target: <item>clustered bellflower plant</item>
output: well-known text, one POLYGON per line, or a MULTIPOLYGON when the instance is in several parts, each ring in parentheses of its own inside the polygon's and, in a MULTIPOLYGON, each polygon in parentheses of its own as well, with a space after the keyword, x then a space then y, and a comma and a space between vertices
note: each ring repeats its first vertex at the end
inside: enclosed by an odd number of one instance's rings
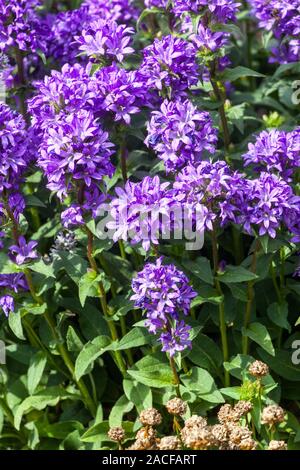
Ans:
POLYGON ((300 401, 297 334, 300 306, 300 89, 298 76, 300 59, 300 2, 271 0, 82 0, 76 1, 0 0, 0 445, 0 449, 155 450, 299 450, 297 408, 300 401))

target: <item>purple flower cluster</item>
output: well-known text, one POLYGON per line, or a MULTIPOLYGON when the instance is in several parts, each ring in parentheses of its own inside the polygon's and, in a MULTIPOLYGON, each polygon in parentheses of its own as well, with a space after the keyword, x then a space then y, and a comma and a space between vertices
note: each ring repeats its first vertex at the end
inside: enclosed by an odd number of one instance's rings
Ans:
POLYGON ((113 236, 114 241, 121 239, 126 240, 130 237, 132 244, 142 243, 143 248, 147 251, 150 247, 150 243, 157 244, 159 236, 167 230, 170 230, 170 221, 167 219, 166 221, 162 220, 162 215, 169 213, 169 206, 173 202, 169 191, 168 192, 169 183, 161 183, 159 177, 155 176, 154 178, 146 177, 139 183, 127 182, 124 189, 120 188, 116 188, 116 193, 117 197, 112 200, 110 207, 110 217, 113 219, 107 223, 107 228, 114 231, 113 236))
POLYGON ((139 10, 136 8, 134 0, 84 0, 83 5, 84 6, 88 7, 90 15, 94 15, 94 18, 99 18, 104 19, 110 21, 116 21, 121 24, 122 23, 127 24, 131 22, 135 22, 139 16, 139 10))
POLYGON ((74 37, 78 44, 79 51, 86 54, 91 58, 106 62, 110 62, 116 60, 120 62, 124 59, 124 56, 134 52, 133 48, 129 46, 131 40, 130 35, 134 33, 133 28, 121 25, 114 21, 98 20, 88 25, 88 28, 83 30, 81 35, 74 37))
MULTIPOLYGON (((28 286, 23 273, 17 273, 15 274, 0 274, 0 284, 1 290, 5 290, 12 291, 19 294, 19 291, 24 291, 28 290, 28 286)), ((15 308, 13 296, 8 293, 4 293, 6 294, 0 297, 0 307, 3 311, 7 317, 12 311, 13 313, 15 308)))
POLYGON ((259 171, 266 169, 270 172, 274 172, 290 181, 295 169, 300 167, 300 127, 291 132, 287 132, 274 129, 270 131, 263 131, 258 135, 254 144, 250 143, 248 146, 248 152, 242 156, 244 157, 245 165, 254 165, 255 170, 259 171))
POLYGON ((179 100, 164 100, 159 111, 153 111, 151 119, 147 126, 148 134, 145 142, 148 147, 152 147, 160 158, 164 161, 167 172, 177 171, 189 163, 193 163, 199 160, 205 150, 214 154, 217 141, 217 132, 213 127, 211 118, 208 112, 201 112, 188 100, 183 101, 179 100))
POLYGON ((40 0, 1 0, 0 5, 0 49, 6 51, 13 46, 23 51, 35 51, 44 49, 44 33, 43 29, 44 25, 41 22, 36 10, 41 3, 40 0))
POLYGON ((257 232, 260 236, 267 234, 274 239, 278 231, 284 227, 291 233, 294 241, 298 239, 300 231, 300 198, 295 195, 290 185, 283 178, 267 173, 263 173, 256 179, 249 179, 237 172, 233 172, 225 162, 219 161, 214 163, 202 162, 196 167, 189 165, 177 176, 174 185, 176 192, 174 197, 191 209, 190 213, 194 216, 197 205, 201 205, 203 209, 200 221, 193 220, 199 229, 202 226, 211 231, 215 224, 225 225, 230 222, 241 225, 246 232, 252 235, 257 232))
POLYGON ((150 106, 148 92, 144 82, 144 78, 139 71, 128 71, 122 68, 118 68, 115 64, 110 67, 104 67, 95 73, 89 85, 92 95, 95 96, 94 103, 94 109, 96 109, 100 116, 112 115, 114 121, 129 125, 131 121, 131 116, 140 112, 141 108, 146 106, 150 106))
POLYGON ((163 265, 163 258, 158 258, 155 263, 147 263, 142 270, 132 281, 132 289, 134 293, 131 298, 134 302, 136 307, 144 310, 147 318, 146 324, 150 332, 161 335, 159 339, 162 344, 162 350, 169 353, 171 357, 189 347, 191 347, 190 332, 191 328, 180 319, 180 314, 188 315, 190 307, 191 301, 197 294, 189 284, 189 280, 183 272, 177 269, 175 265, 163 265))
MULTIPOLYGON (((63 214, 63 223, 68 226, 76 221, 81 223, 83 211, 96 211, 96 205, 103 201, 99 186, 104 176, 112 176, 114 168, 110 160, 114 146, 109 140, 108 134, 103 128, 99 118, 105 111, 100 105, 104 102, 102 97, 105 90, 100 93, 100 86, 95 76, 90 76, 90 64, 86 68, 78 64, 72 66, 65 64, 60 72, 54 71, 50 77, 45 77, 44 81, 37 84, 38 92, 36 96, 29 101, 29 110, 31 111, 33 128, 39 133, 41 141, 39 148, 38 163, 48 180, 48 187, 57 193, 58 197, 62 200, 71 194, 76 195, 76 204, 63 214)), ((103 106, 107 112, 107 106, 103 106)))
POLYGON ((236 17, 240 4, 232 0, 173 0, 173 11, 176 15, 180 16, 182 13, 207 14, 216 22, 223 23, 230 21, 235 21, 236 17))
POLYGON ((156 90, 166 97, 170 98, 176 96, 185 95, 188 88, 197 84, 199 76, 199 72, 196 59, 196 51, 193 45, 183 39, 170 35, 165 36, 161 39, 157 39, 149 46, 145 48, 143 52, 144 58, 140 71, 144 75, 147 88, 156 90))
POLYGON ((35 147, 31 130, 26 129, 26 124, 22 116, 11 110, 5 103, 0 103, 0 196, 3 202, 0 202, 0 220, 4 215, 4 203, 14 216, 17 221, 19 216, 23 211, 25 207, 25 203, 20 191, 20 185, 23 176, 29 164, 34 157, 35 147))
POLYGON ((47 177, 49 189, 55 191, 60 198, 65 197, 73 188, 77 193, 82 183, 89 188, 92 184, 101 181, 105 175, 113 176, 114 168, 110 162, 110 158, 113 153, 113 144, 109 142, 107 132, 103 131, 91 112, 83 110, 75 113, 64 115, 52 122, 44 132, 38 163, 47 177))
POLYGON ((300 41, 299 37, 300 33, 300 0, 292 0, 288 2, 277 0, 250 0, 254 14, 258 20, 261 28, 268 31, 272 31, 279 45, 272 50, 274 56, 270 61, 277 61, 280 63, 286 63, 298 61, 300 58, 300 41))
POLYGON ((37 258, 38 257, 37 253, 35 249, 37 245, 37 241, 30 241, 28 244, 23 236, 20 236, 18 240, 18 244, 14 245, 9 248, 9 254, 12 261, 18 265, 22 265, 28 262, 37 258))

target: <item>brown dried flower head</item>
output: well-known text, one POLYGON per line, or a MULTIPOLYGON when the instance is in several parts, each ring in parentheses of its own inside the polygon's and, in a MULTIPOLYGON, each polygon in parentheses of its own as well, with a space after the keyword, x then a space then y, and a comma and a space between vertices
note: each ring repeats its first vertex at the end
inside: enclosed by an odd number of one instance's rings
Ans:
POLYGON ((181 443, 178 437, 176 436, 164 436, 160 441, 158 445, 158 449, 161 450, 180 450, 181 448, 181 443))
POLYGON ((185 420, 185 427, 188 428, 198 427, 199 428, 205 428, 207 425, 207 420, 201 416, 193 415, 191 417, 185 420))
POLYGON ((230 404, 224 404, 220 409, 218 413, 218 419, 221 424, 235 423, 236 422, 241 418, 239 417, 238 417, 233 408, 230 404))
POLYGON ((125 436, 125 430, 121 427, 114 427, 108 430, 108 436, 112 441, 121 442, 124 440, 125 436))
POLYGON ((261 378, 269 374, 269 369, 268 365, 261 361, 257 360, 256 359, 249 367, 249 373, 253 376, 257 378, 261 378))
POLYGON ((142 448, 146 450, 148 449, 152 449, 157 448, 157 433, 155 429, 150 426, 145 426, 147 427, 143 427, 137 432, 136 437, 136 442, 135 444, 142 448))
POLYGON ((221 424, 217 424, 210 427, 210 432, 212 437, 213 443, 214 446, 218 446, 223 445, 228 442, 229 434, 228 427, 221 424))
POLYGON ((287 445, 284 441, 272 440, 271 440, 268 447, 268 450, 287 450, 287 445))
POLYGON ((237 417, 239 419, 241 418, 251 411, 253 407, 251 403, 252 402, 241 400, 235 405, 233 411, 234 413, 237 417))
POLYGON ((168 412, 173 415, 177 415, 181 416, 185 414, 187 410, 187 404, 181 399, 177 397, 175 397, 167 402, 166 407, 168 412))
POLYGON ((140 414, 139 419, 142 424, 146 426, 158 426, 162 421, 162 417, 158 410, 154 408, 148 408, 150 409, 143 410, 140 414))
POLYGON ((184 444, 187 447, 194 450, 204 450, 213 445, 213 438, 208 427, 189 426, 185 426, 181 431, 181 437, 184 444))
POLYGON ((280 406, 276 405, 271 405, 264 408, 262 413, 261 422, 262 424, 266 424, 271 426, 277 423, 279 423, 283 422, 285 417, 285 413, 283 409, 280 406))

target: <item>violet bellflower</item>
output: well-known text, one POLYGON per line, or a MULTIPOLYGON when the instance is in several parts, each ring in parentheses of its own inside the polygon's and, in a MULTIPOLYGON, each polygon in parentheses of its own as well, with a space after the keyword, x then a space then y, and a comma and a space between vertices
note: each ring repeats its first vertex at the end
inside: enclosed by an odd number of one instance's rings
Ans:
POLYGON ((43 40, 39 33, 40 25, 40 19, 37 13, 37 7, 41 4, 40 0, 1 0, 0 7, 0 50, 7 51, 9 48, 14 47, 24 51, 31 51, 35 52, 39 49, 43 50, 44 46, 43 40))
POLYGON ((30 241, 27 245, 26 239, 21 235, 18 240, 18 244, 9 247, 9 255, 12 260, 18 265, 22 265, 35 259, 39 257, 35 249, 37 245, 37 241, 30 241))
POLYGON ((192 299, 197 295, 190 285, 187 276, 173 264, 167 265, 163 264, 163 258, 158 258, 155 263, 147 263, 142 270, 132 281, 132 289, 134 293, 131 298, 134 302, 136 308, 140 308, 145 311, 146 319, 146 324, 150 332, 159 335, 159 340, 162 345, 162 350, 169 353, 171 357, 176 353, 191 347, 190 332, 191 328, 181 319, 181 315, 188 316, 192 299))
POLYGON ((139 183, 127 182, 124 189, 117 187, 115 191, 117 196, 110 202, 109 211, 111 220, 107 224, 107 228, 113 231, 112 237, 114 241, 121 240, 130 240, 132 244, 142 243, 143 248, 148 251, 152 243, 157 245, 160 236, 165 233, 170 233, 172 220, 168 217, 173 200, 172 195, 168 189, 169 183, 161 183, 159 177, 155 176, 154 178, 146 177, 139 183))
POLYGON ((3 311, 6 317, 8 317, 10 313, 14 312, 14 307, 15 309, 14 302, 14 298, 10 295, 5 295, 0 297, 0 307, 3 311))
POLYGON ((275 129, 268 131, 262 131, 257 137, 255 143, 250 143, 248 146, 248 152, 243 155, 244 161, 246 166, 251 164, 257 172, 266 169, 270 172, 275 173, 290 181, 295 170, 300 167, 300 128, 296 128, 294 131, 288 132, 275 129))
POLYGON ((3 289, 8 289, 13 291, 16 293, 23 290, 24 291, 28 290, 27 282, 23 273, 13 273, 9 274, 0 274, 0 287, 3 289))
POLYGON ((146 82, 148 88, 159 92, 165 97, 170 97, 185 95, 188 88, 197 84, 199 75, 198 65, 196 59, 196 51, 193 45, 183 39, 169 35, 159 39, 155 39, 153 43, 145 48, 143 52, 144 59, 141 65, 140 72, 144 75, 146 82))
POLYGON ((69 192, 73 190, 77 193, 81 184, 89 188, 94 183, 100 182, 106 175, 111 176, 114 172, 114 168, 110 160, 113 150, 114 145, 108 140, 108 133, 102 130, 101 126, 94 118, 92 113, 87 111, 81 110, 76 113, 72 113, 61 117, 47 127, 44 133, 43 140, 38 158, 38 164, 42 169, 48 180, 48 188, 56 192, 59 198, 63 199, 69 192))
POLYGON ((110 62, 115 60, 122 62, 125 56, 134 52, 133 48, 129 46, 131 39, 130 37, 134 32, 133 28, 123 25, 119 25, 113 21, 106 21, 101 19, 91 23, 87 29, 82 31, 81 35, 74 37, 79 46, 78 49, 92 58, 110 62))
POLYGON ((152 147, 160 159, 164 161, 167 172, 173 172, 178 170, 189 163, 193 163, 201 159, 204 152, 214 153, 217 141, 217 133, 215 128, 213 127, 212 120, 208 112, 201 112, 188 100, 183 101, 179 100, 172 101, 164 100, 159 111, 153 111, 151 119, 147 126, 148 135, 145 142, 148 147, 152 147))
POLYGON ((120 24, 128 24, 136 22, 140 14, 138 9, 135 4, 134 0, 84 0, 82 5, 88 8, 89 14, 102 19, 112 21, 116 21, 120 24))
POLYGON ((260 28, 268 31, 272 31, 277 41, 277 46, 272 49, 273 57, 269 60, 272 62, 287 63, 297 61, 300 59, 300 41, 299 37, 300 31, 300 0, 281 1, 277 0, 250 0, 250 2, 254 16, 258 19, 260 28))
POLYGON ((236 20, 236 15, 241 4, 236 2, 233 0, 172 0, 173 7, 172 11, 178 16, 184 13, 202 14, 206 13, 210 16, 210 21, 214 21, 220 23, 225 23, 236 20))
POLYGON ((131 116, 140 112, 141 108, 151 104, 149 102, 150 97, 143 77, 138 71, 129 71, 118 68, 115 64, 109 67, 104 67, 95 73, 89 83, 89 87, 90 95, 93 96, 94 111, 102 117, 107 117, 112 116, 115 122, 129 125, 131 121, 131 116))

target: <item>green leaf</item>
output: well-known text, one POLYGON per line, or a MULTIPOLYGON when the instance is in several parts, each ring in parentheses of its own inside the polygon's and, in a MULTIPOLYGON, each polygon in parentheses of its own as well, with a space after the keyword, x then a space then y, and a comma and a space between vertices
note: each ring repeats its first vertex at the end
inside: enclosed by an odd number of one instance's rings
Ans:
POLYGON ((145 357, 139 361, 135 364, 135 368, 128 370, 128 374, 132 377, 138 382, 150 387, 161 388, 173 385, 174 378, 169 364, 161 360, 162 355, 150 355, 145 357))
POLYGON ((254 362, 254 358, 252 356, 239 354, 233 358, 230 362, 224 362, 224 368, 234 377, 240 380, 242 380, 244 376, 248 369, 249 365, 253 362, 254 362))
POLYGON ((182 265, 194 275, 205 282, 211 285, 215 284, 214 283, 210 262, 207 258, 203 257, 199 257, 194 261, 185 261, 182 265))
POLYGON ((40 382, 47 362, 47 359, 42 351, 39 351, 31 358, 27 376, 27 385, 28 391, 30 395, 33 395, 36 390, 36 389, 40 382))
POLYGON ((52 424, 38 423, 39 434, 43 437, 58 439, 64 439, 71 433, 75 430, 80 431, 80 432, 84 430, 84 426, 79 421, 75 421, 71 420, 71 421, 60 422, 52 424))
POLYGON ((275 302, 269 306, 267 310, 267 314, 270 320, 276 325, 284 329, 287 329, 290 333, 291 329, 291 325, 289 323, 287 319, 288 315, 288 306, 287 302, 283 302, 282 304, 275 302))
POLYGON ((73 281, 78 285, 82 277, 87 273, 88 265, 87 261, 79 255, 75 254, 71 254, 64 252, 59 252, 62 264, 66 272, 73 281))
MULTIPOLYGON (((88 442, 93 442, 101 440, 108 441, 109 439, 107 434, 110 428, 110 426, 109 421, 104 421, 102 422, 97 424, 88 429, 82 436, 80 440, 88 442)), ((125 437, 131 437, 133 430, 133 422, 123 421, 122 426, 125 431, 127 436, 125 437)))
POLYGON ((104 273, 98 274, 92 270, 88 270, 81 278, 78 283, 79 291, 79 299, 82 307, 84 307, 87 297, 97 297, 99 294, 99 287, 98 285, 100 281, 104 281, 105 276, 104 273))
POLYGON ((123 387, 126 397, 127 395, 128 400, 132 402, 136 407, 139 413, 140 412, 145 409, 152 407, 152 393, 151 388, 147 386, 137 382, 136 380, 128 379, 127 378, 123 380, 123 387))
POLYGON ((66 338, 68 350, 71 351, 75 351, 77 352, 82 350, 84 345, 83 344, 79 336, 75 330, 70 324, 67 331, 67 333, 66 338))
POLYGON ((233 387, 231 387, 221 388, 220 391, 222 394, 235 400, 240 400, 240 398, 241 388, 237 386, 233 387))
POLYGON ((243 103, 238 105, 230 107, 227 112, 227 117, 230 122, 237 127, 239 131, 243 134, 244 132, 245 122, 245 118, 244 118, 246 110, 246 103, 243 103))
POLYGON ((187 390, 195 391, 200 398, 205 401, 216 404, 225 402, 221 394, 218 390, 215 383, 213 378, 210 373, 206 370, 199 367, 193 367, 188 374, 182 375, 180 376, 182 383, 189 389, 187 390))
POLYGON ((228 69, 222 74, 222 78, 224 81, 228 81, 232 82, 244 77, 265 77, 265 75, 260 73, 260 72, 255 71, 243 66, 238 66, 232 69, 228 69))
POLYGON ((129 413, 133 408, 133 403, 129 401, 126 395, 122 395, 117 401, 113 407, 110 413, 109 418, 109 423, 110 427, 115 427, 122 426, 122 423, 124 414, 129 413))
POLYGON ((75 378, 78 380, 84 375, 88 372, 94 361, 104 353, 110 349, 111 349, 111 341, 109 337, 105 336, 99 336, 94 339, 86 344, 81 351, 78 356, 75 363, 75 378))
POLYGON ((137 21, 137 30, 139 30, 143 20, 149 15, 156 14, 164 14, 165 12, 165 10, 164 9, 156 8, 147 8, 145 9, 144 9, 137 21))
POLYGON ((222 354, 219 348, 215 342, 207 336, 201 333, 199 333, 196 338, 193 342, 191 351, 188 355, 188 358, 195 364, 212 372, 216 373, 221 365, 222 363, 222 354))
POLYGON ((56 276, 54 269, 53 264, 45 264, 43 260, 39 260, 35 262, 30 264, 29 266, 30 270, 43 275, 47 277, 55 278, 56 276))
POLYGON ((250 271, 241 266, 235 266, 227 265, 225 271, 221 275, 220 273, 218 277, 221 282, 228 283, 237 283, 251 281, 258 279, 258 276, 250 271))
POLYGON ((45 409, 48 406, 56 406, 60 400, 70 399, 74 399, 78 400, 79 396, 68 393, 63 389, 57 386, 53 386, 47 388, 39 393, 26 398, 19 406, 16 411, 14 418, 14 426, 19 431, 21 422, 23 415, 32 409, 41 410, 45 409))
POLYGON ((251 324, 250 324, 248 328, 247 329, 243 328, 242 331, 243 335, 248 337, 252 340, 258 344, 266 351, 271 355, 274 356, 275 352, 270 335, 266 327, 260 323, 256 322, 251 324))
POLYGON ((145 328, 138 328, 136 327, 132 329, 118 342, 114 348, 114 350, 124 350, 149 344, 152 337, 145 328))
POLYGON ((20 310, 16 312, 11 312, 8 317, 8 323, 11 329, 17 338, 24 340, 26 339, 24 335, 23 330, 21 318, 21 314, 20 310))

